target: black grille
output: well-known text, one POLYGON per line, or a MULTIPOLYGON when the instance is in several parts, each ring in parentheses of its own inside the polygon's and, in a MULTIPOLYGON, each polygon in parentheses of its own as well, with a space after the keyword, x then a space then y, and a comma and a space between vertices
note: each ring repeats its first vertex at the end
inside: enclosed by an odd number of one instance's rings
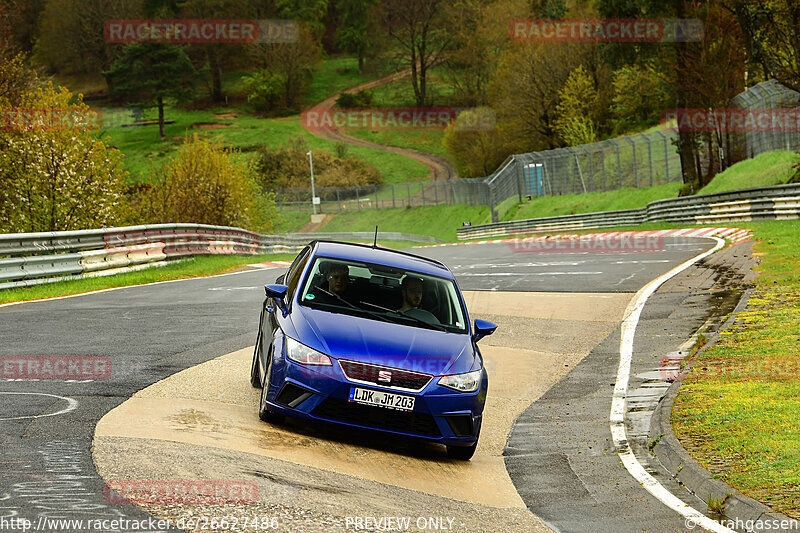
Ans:
POLYGON ((276 399, 277 403, 293 408, 297 407, 301 403, 313 395, 310 391, 290 383, 287 383, 281 390, 276 399))
POLYGON ((388 367, 372 365, 350 361, 340 360, 339 363, 345 375, 349 380, 365 382, 384 387, 405 389, 413 391, 421 391, 428 383, 432 379, 432 375, 388 367), (382 376, 386 377, 391 376, 390 379, 380 379, 382 376))
POLYGON ((465 415, 449 415, 444 417, 457 437, 467 437, 472 436, 472 417, 469 415, 463 414, 465 415))
POLYGON ((410 412, 405 412, 376 407, 367 406, 344 400, 332 398, 328 398, 315 408, 312 414, 320 418, 356 424, 374 428, 401 432, 430 437, 440 437, 441 434, 432 415, 410 412))

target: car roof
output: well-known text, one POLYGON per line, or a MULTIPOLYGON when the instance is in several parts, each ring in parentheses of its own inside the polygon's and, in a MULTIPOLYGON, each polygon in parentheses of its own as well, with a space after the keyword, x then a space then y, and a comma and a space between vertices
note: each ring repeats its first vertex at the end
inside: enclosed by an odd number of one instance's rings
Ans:
POLYGON ((342 259, 350 259, 368 263, 383 265, 454 279, 452 272, 442 263, 436 260, 397 250, 354 243, 349 243, 334 241, 313 241, 311 246, 316 245, 314 255, 342 259))

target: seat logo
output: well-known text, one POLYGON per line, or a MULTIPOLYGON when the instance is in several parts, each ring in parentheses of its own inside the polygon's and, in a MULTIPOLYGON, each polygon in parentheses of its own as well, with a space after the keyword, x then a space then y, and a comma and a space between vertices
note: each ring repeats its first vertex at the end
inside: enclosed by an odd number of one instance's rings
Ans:
POLYGON ((392 378, 392 373, 388 371, 379 371, 378 374, 378 380, 379 382, 383 382, 390 383, 392 378))

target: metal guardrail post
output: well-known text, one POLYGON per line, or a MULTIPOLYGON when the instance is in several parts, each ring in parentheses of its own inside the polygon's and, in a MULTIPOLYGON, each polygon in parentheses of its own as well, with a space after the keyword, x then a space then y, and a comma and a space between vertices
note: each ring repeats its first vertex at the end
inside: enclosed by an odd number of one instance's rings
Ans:
POLYGON ((392 208, 394 208, 396 207, 395 198, 395 188, 394 184, 391 184, 392 194, 392 208))

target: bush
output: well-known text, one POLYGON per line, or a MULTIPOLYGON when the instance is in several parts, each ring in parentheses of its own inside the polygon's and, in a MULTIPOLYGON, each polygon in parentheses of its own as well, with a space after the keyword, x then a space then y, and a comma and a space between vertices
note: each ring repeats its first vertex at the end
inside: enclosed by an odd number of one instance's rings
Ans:
MULTIPOLYGON (((289 145, 276 148, 264 147, 260 149, 256 167, 260 186, 265 189, 284 188, 310 188, 310 167, 307 153, 309 149, 302 136, 289 141, 289 145)), ((374 185, 382 182, 380 171, 356 156, 343 156, 343 151, 337 148, 337 157, 325 150, 314 150, 313 157, 316 187, 374 185)))
POLYGON ((349 109, 367 107, 371 105, 373 101, 372 94, 368 91, 365 91, 357 93, 352 93, 344 92, 337 98, 336 103, 337 107, 349 109))
POLYGON ((76 97, 66 89, 49 85, 21 95, 19 104, 22 109, 40 111, 35 120, 20 122, 6 131, 0 130, 0 226, 3 232, 32 232, 74 230, 104 227, 116 224, 122 217, 119 201, 125 172, 122 168, 123 155, 117 150, 109 148, 95 135, 96 117, 80 96, 76 97))
POLYGON ((240 159, 239 154, 224 148, 218 142, 201 138, 196 134, 178 150, 177 155, 169 160, 161 170, 161 180, 142 194, 138 200, 141 217, 152 223, 197 223, 238 227, 261 232, 270 231, 274 225, 277 214, 273 196, 263 192, 258 188, 252 167, 240 159))
POLYGON ((482 177, 490 175, 503 161, 506 156, 506 140, 494 122, 495 117, 493 112, 486 108, 477 108, 464 111, 458 114, 457 119, 449 126, 445 132, 442 143, 456 166, 459 176, 464 177, 482 177))
POLYGON ((285 74, 273 73, 266 69, 257 72, 250 76, 246 76, 242 78, 245 89, 248 95, 247 100, 253 107, 255 111, 262 114, 266 114, 279 109, 285 108, 286 102, 286 85, 287 79, 285 74))

